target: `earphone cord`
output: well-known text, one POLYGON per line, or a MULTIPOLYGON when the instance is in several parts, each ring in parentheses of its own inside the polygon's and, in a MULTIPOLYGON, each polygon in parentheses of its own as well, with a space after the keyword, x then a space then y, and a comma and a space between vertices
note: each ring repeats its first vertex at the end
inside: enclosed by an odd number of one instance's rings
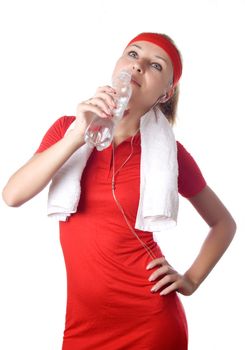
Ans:
POLYGON ((118 207, 124 218, 126 223, 131 231, 134 235, 136 237, 147 252, 149 256, 153 259, 157 258, 156 257, 155 255, 145 242, 143 242, 134 229, 130 223, 121 205, 116 196, 115 191, 115 177, 116 175, 127 162, 131 157, 133 153, 133 144, 134 136, 131 141, 131 152, 130 154, 117 171, 115 173, 115 163, 114 144, 112 147, 113 156, 112 183, 112 194, 115 201, 118 207))

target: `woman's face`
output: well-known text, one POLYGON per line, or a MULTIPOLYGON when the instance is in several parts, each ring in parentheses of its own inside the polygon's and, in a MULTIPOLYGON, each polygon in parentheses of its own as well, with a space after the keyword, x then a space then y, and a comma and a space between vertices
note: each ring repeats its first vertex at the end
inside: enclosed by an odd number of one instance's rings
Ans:
POLYGON ((173 74, 173 69, 171 61, 168 55, 163 49, 152 43, 145 41, 138 41, 133 43, 125 49, 122 55, 116 63, 113 73, 113 77, 117 76, 123 68, 132 73, 132 79, 131 83, 132 89, 132 97, 129 104, 133 103, 145 110, 150 109, 160 97, 170 90, 170 83, 172 82, 173 74))

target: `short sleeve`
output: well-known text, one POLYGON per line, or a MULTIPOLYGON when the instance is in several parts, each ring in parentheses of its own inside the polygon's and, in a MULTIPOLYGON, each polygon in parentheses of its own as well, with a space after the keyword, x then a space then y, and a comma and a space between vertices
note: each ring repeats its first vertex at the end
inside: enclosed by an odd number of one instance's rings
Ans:
POLYGON ((54 123, 48 130, 44 136, 38 148, 35 152, 35 153, 39 153, 44 151, 57 142, 61 139, 62 139, 66 131, 71 124, 75 119, 75 117, 71 116, 63 116, 55 121, 54 123))
POLYGON ((201 172, 201 171, 193 157, 191 155, 184 147, 181 143, 177 142, 177 153, 179 170, 178 183, 178 190, 180 194, 184 197, 189 198, 199 193, 206 186, 206 182, 201 172))

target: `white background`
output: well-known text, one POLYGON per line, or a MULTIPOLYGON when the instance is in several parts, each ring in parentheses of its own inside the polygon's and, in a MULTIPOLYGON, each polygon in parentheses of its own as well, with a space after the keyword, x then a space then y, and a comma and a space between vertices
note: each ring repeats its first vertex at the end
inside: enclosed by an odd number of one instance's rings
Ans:
MULTIPOLYGON (((0 13, 1 52, 0 57, 0 111, 1 115, 0 142, 0 184, 2 188, 11 174, 32 156, 48 127, 61 115, 74 115, 77 103, 92 96, 97 87, 109 83, 114 63, 129 40, 141 31, 165 32, 174 38, 183 55, 184 63, 177 123, 175 130, 176 136, 192 154, 197 161, 208 183, 220 197, 236 219, 238 227, 237 234, 229 249, 216 267, 195 294, 190 297, 182 297, 188 318, 190 335, 189 350, 245 349, 244 332, 244 242, 244 154, 244 102, 243 95, 245 71, 244 36, 245 5, 243 0, 226 1, 222 0, 118 1, 91 0, 87 1, 50 1, 1 0, 0 13)), ((66 276, 57 225, 46 218, 46 204, 47 188, 41 194, 18 209, 8 207, 1 201, 0 267, 1 271, 0 306, 0 348, 6 350, 22 349, 29 350, 60 350, 64 325, 66 294, 66 276)), ((170 261, 180 272, 184 272, 193 260, 209 229, 186 200, 181 199, 178 227, 170 232, 163 238, 162 249, 170 261)))

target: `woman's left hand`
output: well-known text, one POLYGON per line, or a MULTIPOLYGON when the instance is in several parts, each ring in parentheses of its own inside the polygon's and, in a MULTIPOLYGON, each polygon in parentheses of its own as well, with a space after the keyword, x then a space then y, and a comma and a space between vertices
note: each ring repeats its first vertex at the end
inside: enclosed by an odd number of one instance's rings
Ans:
POLYGON ((184 295, 191 295, 198 287, 194 282, 189 279, 187 275, 182 275, 177 272, 167 261, 164 257, 163 257, 152 260, 148 265, 146 269, 149 270, 157 266, 161 266, 151 274, 148 281, 154 281, 158 279, 157 283, 152 287, 151 291, 154 293, 158 292, 160 289, 160 295, 166 295, 174 291, 176 291, 184 295))

